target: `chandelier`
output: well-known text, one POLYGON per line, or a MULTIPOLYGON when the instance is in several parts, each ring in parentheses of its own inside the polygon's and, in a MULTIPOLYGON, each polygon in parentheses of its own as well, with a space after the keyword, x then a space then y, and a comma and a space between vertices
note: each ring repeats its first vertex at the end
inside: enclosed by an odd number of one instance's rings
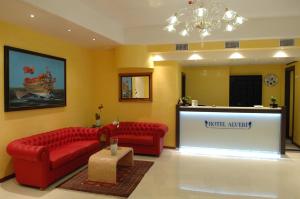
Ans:
POLYGON ((212 0, 189 0, 187 6, 175 12, 172 16, 167 19, 168 24, 165 28, 166 31, 171 32, 175 32, 178 30, 180 35, 184 37, 190 35, 193 31, 197 31, 202 39, 210 35, 214 31, 218 29, 222 29, 228 32, 232 32, 246 21, 246 19, 233 10, 227 8, 222 4, 216 1, 212 0))

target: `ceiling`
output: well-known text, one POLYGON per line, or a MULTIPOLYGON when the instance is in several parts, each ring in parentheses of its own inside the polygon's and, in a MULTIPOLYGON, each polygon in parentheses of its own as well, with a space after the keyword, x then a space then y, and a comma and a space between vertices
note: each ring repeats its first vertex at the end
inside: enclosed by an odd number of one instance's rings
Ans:
MULTIPOLYGON (((103 13, 104 14, 123 26, 123 28, 153 26, 164 25, 165 20, 177 10, 183 7, 187 4, 187 0, 121 0, 117 1, 107 0, 80 0, 92 10, 103 13)), ((222 0, 221 2, 228 7, 234 10, 248 18, 258 18, 281 17, 300 16, 300 0, 222 0)))
MULTIPOLYGON (((0 10, 0 20, 2 19, 28 26, 29 25, 40 30, 45 30, 50 34, 57 34, 68 39, 73 39, 79 42, 92 47, 99 45, 134 44, 154 44, 192 42, 199 42, 200 38, 197 34, 193 34, 189 37, 184 38, 174 33, 170 34, 162 29, 166 24, 166 19, 179 9, 186 5, 187 0, 113 0, 5 0, 0 0, 1 5, 0 10), (76 36, 59 34, 59 32, 69 28, 71 26, 77 30, 76 36), (33 23, 27 23, 27 16, 32 12, 36 13, 38 19, 33 23), (87 41, 87 37, 93 37, 98 37, 98 42, 93 42, 87 41)), ((217 0, 225 6, 233 9, 249 19, 247 23, 232 33, 217 31, 204 40, 211 41, 237 40, 254 39, 277 38, 291 38, 300 37, 300 28, 299 24, 300 18, 300 0, 217 0)))
MULTIPOLYGON (((122 44, 150 44, 183 43, 200 42, 200 38, 197 34, 193 34, 188 37, 182 37, 177 34, 165 32, 163 28, 166 24, 166 19, 176 11, 186 5, 187 0, 108 0, 0 0, 0 20, 5 21, 24 26, 30 27, 35 30, 49 34, 80 45, 85 47, 96 48, 94 47, 109 48, 122 44), (29 14, 35 14, 36 18, 30 19, 29 14), (69 29, 73 30, 70 32, 66 31, 69 29)), ((300 0, 218 0, 224 5, 235 10, 242 15, 248 18, 248 22, 235 31, 230 33, 219 31, 214 32, 211 36, 207 37, 204 41, 219 41, 274 38, 300 38, 300 28, 299 24, 300 18, 300 0)), ((279 60, 282 62, 293 61, 295 57, 288 60, 279 60)), ((273 62, 277 60, 273 60, 265 59, 265 62, 273 62)), ((226 60, 229 62, 236 63, 241 61, 226 60)), ((203 63, 210 62, 207 58, 203 63)))
POLYGON ((34 6, 19 0, 0 0, 0 21, 5 21, 23 26, 30 27, 35 30, 54 36, 58 37, 70 42, 79 44, 84 47, 109 47, 117 45, 116 42, 108 38, 89 29, 83 27, 75 23, 64 18, 50 13, 38 8, 34 6), (31 19, 29 14, 34 14, 35 18, 31 19), (71 28, 71 32, 66 31, 71 28), (96 40, 92 41, 94 37, 96 40))

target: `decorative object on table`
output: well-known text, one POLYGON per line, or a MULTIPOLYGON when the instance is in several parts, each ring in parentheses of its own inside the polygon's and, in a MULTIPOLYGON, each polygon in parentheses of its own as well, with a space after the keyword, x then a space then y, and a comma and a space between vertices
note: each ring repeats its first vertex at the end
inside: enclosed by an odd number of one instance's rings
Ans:
POLYGON ((192 100, 192 106, 197 107, 198 105, 198 100, 192 100))
POLYGON ((117 154, 118 146, 118 138, 114 137, 115 138, 110 138, 110 145, 111 155, 113 155, 113 156, 117 154))
POLYGON ((176 12, 173 15, 167 19, 168 25, 164 29, 169 32, 175 32, 178 30, 180 35, 184 37, 189 36, 192 32, 196 32, 200 37, 202 39, 210 35, 214 31, 220 29, 224 29, 224 31, 231 32, 244 23, 247 19, 243 17, 236 12, 228 8, 222 3, 216 0, 188 0, 187 5, 176 12))
POLYGON ((179 99, 177 103, 179 105, 183 105, 183 102, 182 97, 180 98, 179 99))
POLYGON ((279 79, 277 75, 275 74, 268 74, 264 76, 264 83, 269 87, 273 87, 277 85, 279 81, 279 79))
POLYGON ((60 107, 66 106, 66 59, 52 56, 17 48, 6 46, 4 46, 4 60, 5 104, 5 112, 34 109, 60 107))
POLYGON ((182 97, 182 101, 184 106, 190 106, 191 104, 191 97, 189 96, 184 96, 186 97, 182 97))
POLYGON ((101 104, 102 105, 98 106, 98 110, 95 114, 95 121, 96 119, 95 127, 100 127, 101 125, 101 114, 100 116, 101 110, 105 107, 101 104))
POLYGON ((279 107, 278 106, 277 102, 277 98, 273 96, 272 95, 270 99, 271 101, 270 107, 275 108, 279 107))
POLYGON ((99 194, 111 195, 115 196, 124 197, 129 197, 132 192, 133 192, 144 176, 154 163, 150 161, 145 161, 135 160, 133 167, 123 166, 118 166, 117 180, 118 184, 106 183, 96 182, 88 180, 88 169, 86 168, 72 177, 68 179, 57 187, 60 188, 71 190, 87 192, 99 194))
POLYGON ((111 123, 118 128, 119 128, 119 123, 120 123, 118 118, 111 123))

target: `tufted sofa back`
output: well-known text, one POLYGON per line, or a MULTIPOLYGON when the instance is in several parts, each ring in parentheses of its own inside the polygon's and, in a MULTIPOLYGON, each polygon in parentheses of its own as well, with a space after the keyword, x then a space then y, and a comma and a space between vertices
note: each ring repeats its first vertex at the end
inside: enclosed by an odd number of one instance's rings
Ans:
POLYGON ((161 137, 163 137, 166 133, 168 131, 168 127, 166 125, 158 123, 138 122, 120 122, 119 127, 114 127, 112 130, 112 135, 124 135, 128 134, 139 135, 157 135, 161 137))
POLYGON ((33 146, 43 146, 47 147, 50 151, 56 148, 66 144, 82 140, 86 140, 99 139, 99 129, 86 128, 78 127, 72 127, 70 128, 65 128, 52 131, 20 139, 18 141, 22 143, 23 144, 33 146))

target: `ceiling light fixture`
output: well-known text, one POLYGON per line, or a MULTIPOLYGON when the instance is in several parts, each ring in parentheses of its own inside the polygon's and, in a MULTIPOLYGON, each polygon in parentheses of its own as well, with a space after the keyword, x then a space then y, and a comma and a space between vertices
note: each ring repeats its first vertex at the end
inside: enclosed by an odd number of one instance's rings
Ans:
POLYGON ((151 60, 154 61, 164 61, 164 58, 160 55, 152 55, 151 60))
POLYGON ((277 51, 274 55, 273 57, 276 58, 284 58, 288 57, 287 53, 283 51, 277 51))
POLYGON ((244 58, 244 56, 238 52, 235 52, 231 54, 229 58, 230 59, 240 59, 244 58))
POLYGON ((182 37, 189 36, 191 32, 195 31, 199 32, 202 39, 210 35, 214 31, 218 29, 223 29, 228 32, 231 32, 244 23, 247 19, 237 14, 237 12, 227 8, 221 3, 216 0, 188 0, 188 5, 185 7, 177 11, 177 12, 167 19, 168 25, 163 29, 169 32, 176 32, 177 29, 182 37))
POLYGON ((97 39, 95 38, 91 39, 94 41, 97 39))
POLYGON ((195 53, 188 57, 188 60, 194 60, 194 61, 198 60, 202 60, 203 58, 203 57, 196 53, 195 53))
POLYGON ((69 32, 73 31, 71 29, 67 29, 68 33, 69 32))
POLYGON ((35 15, 34 14, 30 14, 30 18, 35 18, 35 15))

